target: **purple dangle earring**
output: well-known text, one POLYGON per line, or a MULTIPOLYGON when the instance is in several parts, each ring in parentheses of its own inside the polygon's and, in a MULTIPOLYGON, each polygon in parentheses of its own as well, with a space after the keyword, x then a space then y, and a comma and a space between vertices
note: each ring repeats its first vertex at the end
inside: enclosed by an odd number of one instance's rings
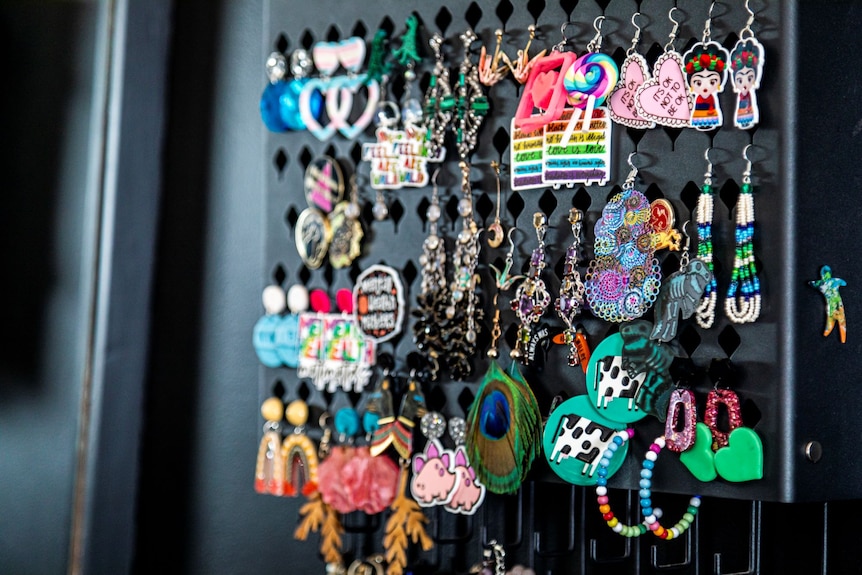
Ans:
POLYGON ((517 336, 516 346, 510 354, 513 359, 517 359, 526 365, 530 362, 528 347, 531 335, 532 324, 536 324, 551 302, 551 298, 541 277, 542 270, 546 267, 544 238, 547 230, 546 217, 542 212, 535 212, 532 223, 535 227, 539 246, 532 251, 529 271, 526 277, 518 287, 512 303, 512 307, 521 323, 517 336))
POLYGON ((567 358, 568 364, 574 367, 581 363, 577 347, 577 327, 575 323, 576 318, 580 315, 584 305, 585 288, 578 270, 580 247, 581 224, 584 214, 576 208, 571 208, 568 219, 574 238, 566 253, 563 277, 561 283, 559 295, 555 302, 555 310, 566 326, 565 335, 565 341, 570 347, 567 358))

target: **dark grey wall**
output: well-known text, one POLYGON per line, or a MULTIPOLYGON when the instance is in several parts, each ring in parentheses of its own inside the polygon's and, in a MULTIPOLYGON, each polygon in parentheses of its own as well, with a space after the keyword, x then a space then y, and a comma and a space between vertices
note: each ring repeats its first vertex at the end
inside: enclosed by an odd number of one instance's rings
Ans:
POLYGON ((90 140, 94 114, 98 22, 101 9, 97 1, 61 2, 23 1, 0 3, 0 51, 3 55, 3 88, 0 92, 0 188, 3 200, 0 210, 0 249, 3 279, 0 283, 0 445, 0 574, 64 574, 67 565, 75 465, 75 448, 91 289, 92 252, 91 155, 90 140))
POLYGON ((221 2, 183 1, 175 3, 163 205, 153 304, 152 355, 146 411, 148 424, 143 439, 141 488, 138 523, 137 573, 173 572, 190 574, 291 573, 291 561, 303 556, 316 560, 316 546, 295 542, 291 535, 297 512, 296 502, 257 495, 252 487, 259 434, 258 365, 251 343, 251 329, 261 312, 260 293, 267 274, 263 268, 263 128, 257 106, 265 81, 262 59, 263 1, 221 2))

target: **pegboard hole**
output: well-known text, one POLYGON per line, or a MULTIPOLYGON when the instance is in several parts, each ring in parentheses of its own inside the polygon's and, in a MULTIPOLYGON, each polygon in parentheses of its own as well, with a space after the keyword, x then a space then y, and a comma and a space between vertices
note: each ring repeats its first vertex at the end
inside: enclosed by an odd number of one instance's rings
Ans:
POLYGON ((335 25, 331 25, 327 31, 326 37, 328 42, 336 42, 340 40, 340 32, 335 25))
POLYGON ((510 144, 510 137, 509 133, 505 128, 501 126, 496 131, 492 139, 492 144, 501 158, 508 148, 510 144))
POLYGON ((566 14, 568 19, 571 19, 572 12, 574 11, 578 4, 578 0, 560 0, 560 5, 563 10, 566 14))
POLYGON ((741 410, 743 424, 747 427, 754 428, 761 419, 762 417, 762 413, 753 400, 747 398, 742 401, 741 410))
POLYGON ((362 20, 359 20, 352 29, 351 36, 363 38, 367 35, 367 28, 362 20))
POLYGON ((432 411, 442 412, 446 403, 446 396, 442 389, 439 385, 435 385, 431 391, 426 394, 426 403, 429 410, 432 411))
POLYGON ((733 353, 738 349, 741 343, 741 339, 737 332, 732 325, 727 325, 720 333, 717 340, 720 346, 727 356, 728 358, 732 357, 733 353))
POLYGON ((308 283, 311 277, 311 272, 306 265, 302 265, 299 270, 297 275, 300 283, 304 285, 308 283))
POLYGON ((644 194, 650 202, 654 202, 656 200, 665 198, 664 192, 660 189, 658 185, 654 183, 650 183, 644 192, 644 194))
POLYGON ((412 261, 408 261, 402 271, 402 276, 405 281, 405 285, 412 285, 418 274, 418 272, 415 266, 412 261))
POLYGON ((405 212, 403 204, 397 199, 393 200, 389 207, 389 217, 393 222, 395 227, 395 231, 397 232, 399 223, 403 217, 405 212))
POLYGON ((329 288, 332 286, 334 277, 334 271, 328 259, 325 265, 323 274, 324 280, 329 288))
POLYGON ((540 198, 538 202, 539 207, 545 214, 550 221, 550 218, 558 204, 556 196, 551 190, 546 190, 540 198))
POLYGON ((427 224, 427 213, 428 209, 431 204, 430 200, 426 197, 423 196, 417 206, 416 212, 420 219, 423 223, 423 231, 425 228, 425 224, 427 224))
POLYGON ((283 285, 284 282, 287 276, 286 270, 280 262, 275 268, 272 275, 275 285, 283 285))
POLYGON ((279 180, 283 176, 283 172, 288 163, 288 156, 284 149, 279 148, 273 160, 273 163, 279 176, 279 180))
POLYGON ((507 210, 512 216, 515 221, 522 212, 525 206, 525 203, 519 192, 513 192, 509 198, 506 204, 507 210))
POLYGON ((285 393, 285 387, 283 383, 280 379, 276 379, 273 385, 272 392, 272 396, 283 400, 285 393))
POLYGON ((681 346, 689 356, 693 355, 701 343, 701 338, 697 331, 691 324, 687 325, 679 332, 678 339, 681 346))
POLYGON ((440 31, 442 36, 446 36, 446 31, 452 21, 452 15, 450 11, 445 6, 440 9, 435 17, 434 21, 440 31))
POLYGON ((482 17, 483 13, 479 6, 476 2, 472 2, 465 13, 465 19, 469 26, 474 30, 478 29, 478 24, 482 17))
POLYGON ((509 0, 501 0, 498 5, 496 9, 496 14, 504 28, 510 16, 514 13, 514 8, 512 4, 509 0))
POLYGON ((675 128, 667 126, 663 126, 663 130, 669 138, 671 143, 671 150, 675 150, 675 144, 677 140, 682 133, 684 128, 675 128))
POLYGON ((315 39, 313 35, 307 28, 303 33, 300 39, 300 43, 305 50, 310 50, 315 43, 315 39))
POLYGON ((284 34, 279 34, 276 40, 275 45, 275 49, 279 52, 284 53, 288 50, 289 46, 289 42, 287 38, 284 34))
POLYGON ((527 3, 527 9, 535 21, 538 21, 546 6, 545 0, 529 0, 527 3))
POLYGON ((350 152, 350 156, 354 166, 359 166, 362 159, 362 145, 357 141, 351 148, 350 152))
POLYGON ((677 255, 673 253, 668 253, 664 259, 661 264, 662 274, 662 278, 667 278, 672 274, 679 271, 679 259, 677 255))
POLYGON ((286 214, 285 218, 287 223, 292 230, 294 229, 299 216, 298 212, 294 206, 291 206, 286 214))
POLYGON ((688 210, 692 212, 696 209, 699 198, 701 193, 701 189, 698 185, 691 181, 689 181, 684 187, 680 194, 680 198, 688 210))
POLYGON ((630 127, 626 127, 626 132, 627 134, 634 144, 635 148, 639 145, 640 141, 647 132, 647 130, 643 129, 638 129, 630 127))
MULTIPOLYGON (((580 187, 572 198, 572 207, 579 209, 585 214, 588 212, 592 202, 590 194, 586 191, 584 187, 580 187)), ((584 226, 582 222, 582 230, 584 226)))
POLYGON ((474 394, 466 387, 465 387, 458 396, 458 403, 464 414, 466 414, 469 410, 475 398, 474 394))
POLYGON ((385 16, 378 27, 385 32, 387 37, 391 37, 393 33, 395 28, 394 23, 388 16, 385 16))
POLYGON ((299 157, 300 163, 303 167, 303 171, 307 169, 313 157, 311 152, 308 147, 303 147, 300 153, 299 157))
POLYGON ((305 381, 301 381, 298 385, 297 390, 297 394, 300 399, 306 402, 311 394, 311 391, 308 385, 305 381))
POLYGON ((489 197, 488 193, 481 193, 474 207, 477 213, 484 222, 492 213, 495 213, 495 206, 493 201, 489 197))

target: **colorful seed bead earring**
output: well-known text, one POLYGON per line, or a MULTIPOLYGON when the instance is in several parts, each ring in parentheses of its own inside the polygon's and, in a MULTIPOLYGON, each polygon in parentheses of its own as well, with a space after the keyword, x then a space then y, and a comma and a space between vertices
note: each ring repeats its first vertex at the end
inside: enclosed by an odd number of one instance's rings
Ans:
POLYGON ((660 436, 654 440, 646 453, 645 458, 642 464, 639 494, 642 514, 649 530, 657 537, 667 540, 677 538, 683 534, 692 524, 698 512, 701 502, 701 497, 697 495, 692 496, 686 511, 680 519, 670 528, 666 528, 659 522, 659 514, 653 506, 651 489, 653 472, 659 454, 666 444, 665 436, 660 436))
POLYGON ((709 158, 710 147, 705 151, 704 156, 707 162, 707 169, 704 175, 704 182, 696 205, 697 231, 698 236, 697 257, 704 262, 712 274, 712 278, 706 286, 695 314, 696 321, 700 327, 707 329, 711 327, 715 320, 715 310, 717 299, 717 284, 714 274, 713 247, 712 231, 715 195, 712 178, 712 171, 713 165, 709 158))
POLYGON ((752 163, 748 156, 748 151, 752 144, 748 144, 742 152, 746 162, 746 168, 743 174, 739 197, 737 203, 736 228, 735 232, 736 244, 733 273, 725 301, 725 313, 731 321, 742 324, 755 322, 760 317, 761 307, 761 295, 760 282, 757 272, 753 242, 755 222, 753 191, 751 180, 752 163))

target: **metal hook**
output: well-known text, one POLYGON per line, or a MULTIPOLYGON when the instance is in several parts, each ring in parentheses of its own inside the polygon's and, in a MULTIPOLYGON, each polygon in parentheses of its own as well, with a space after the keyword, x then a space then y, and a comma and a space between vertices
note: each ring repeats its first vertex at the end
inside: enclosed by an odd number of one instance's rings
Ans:
POLYGON ((440 167, 436 168, 432 175, 431 181, 433 186, 436 188, 437 186, 437 178, 440 171, 440 167))
POLYGON ((567 21, 562 24, 560 29, 562 37, 562 39, 558 45, 557 43, 556 49, 561 52, 563 48, 565 48, 568 42, 568 38, 566 35, 566 28, 573 22, 567 21))
MULTIPOLYGON (((576 523, 575 519, 576 513, 576 500, 575 491, 576 487, 573 483, 570 487, 569 510, 565 515, 568 521, 567 525, 568 527, 567 533, 568 539, 564 548, 559 550, 543 550, 541 544, 541 532, 537 531, 534 532, 534 554, 540 557, 561 557, 568 556, 575 552, 576 548, 576 523)), ((535 493, 535 483, 531 483, 531 503, 534 503, 535 493)), ((532 504, 531 508, 536 508, 532 504)))
MULTIPOLYGON (((598 552, 598 539, 594 538, 590 538, 589 543, 589 557, 594 563, 603 564, 618 563, 631 557, 632 553, 632 537, 623 538, 624 544, 622 553, 618 555, 601 557, 598 552)), ((637 492, 629 490, 627 492, 627 502, 625 512, 617 515, 622 520, 626 516, 640 513, 634 509, 637 492)), ((584 498, 584 506, 586 506, 586 498, 584 498)))
POLYGON ((746 38, 753 37, 753 32, 751 26, 755 19, 755 12, 750 8, 749 4, 749 0, 745 0, 745 4, 744 5, 746 10, 749 14, 749 16, 745 26, 740 33, 740 39, 744 39, 746 38))
POLYGON ((673 43, 675 39, 681 23, 674 19, 673 12, 678 9, 675 5, 668 11, 668 16, 670 20, 673 24, 672 30, 669 36, 669 42, 664 46, 665 51, 670 51, 673 47, 673 43))
POLYGON ((633 164, 632 159, 638 152, 633 152, 629 154, 627 160, 627 164, 632 168, 627 176, 624 184, 622 189, 630 189, 633 187, 635 178, 638 172, 638 168, 633 164))
POLYGON ((641 27, 635 22, 635 18, 641 15, 640 12, 636 12, 632 15, 631 22, 635 29, 635 34, 633 38, 632 43, 630 47, 627 51, 627 56, 631 55, 636 51, 638 43, 639 43, 641 34, 641 27))
POLYGON ((748 152, 749 148, 751 148, 753 144, 747 144, 744 148, 742 153, 743 157, 746 161, 746 168, 743 173, 743 184, 750 184, 751 180, 752 162, 748 156, 748 152))
POLYGON ((704 43, 708 42, 711 34, 711 27, 712 13, 715 6, 716 2, 713 0, 710 4, 707 18, 705 22, 703 33, 703 37, 702 42, 704 43))
POLYGON ((704 157, 707 162, 707 169, 704 175, 704 183, 707 185, 712 185, 712 176, 713 164, 710 159, 709 154, 712 149, 712 145, 706 149, 704 153, 704 157))
POLYGON ((596 34, 592 40, 588 43, 587 47, 587 51, 594 53, 599 51, 601 47, 602 41, 602 35, 601 30, 602 24, 605 19, 605 15, 600 15, 595 19, 593 24, 596 34))

